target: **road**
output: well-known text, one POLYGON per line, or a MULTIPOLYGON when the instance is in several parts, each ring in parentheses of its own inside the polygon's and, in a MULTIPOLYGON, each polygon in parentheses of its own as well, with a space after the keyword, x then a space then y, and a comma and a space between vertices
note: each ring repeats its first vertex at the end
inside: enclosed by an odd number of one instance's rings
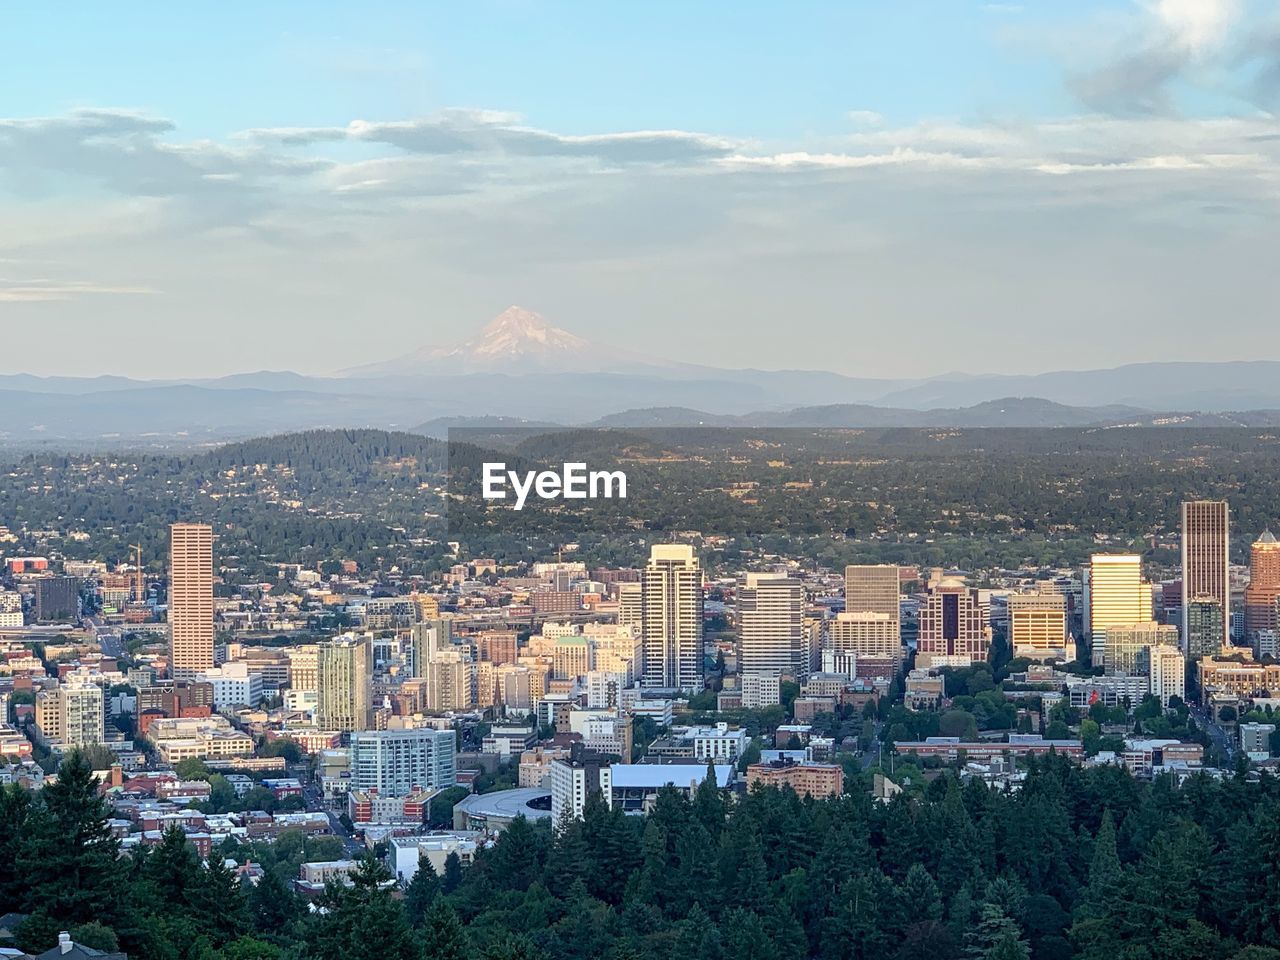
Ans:
POLYGON ((331 830, 336 837, 342 842, 345 854, 350 859, 358 858, 366 849, 365 845, 354 837, 347 831, 338 817, 332 810, 326 807, 319 789, 313 782, 304 786, 304 798, 307 810, 314 812, 324 812, 328 818, 331 830))
POLYGON ((1201 707, 1193 707, 1192 712, 1198 724, 1206 730, 1210 737, 1212 743, 1225 758, 1225 767, 1233 767, 1238 750, 1234 736, 1230 734, 1214 720, 1210 716, 1208 711, 1201 707))

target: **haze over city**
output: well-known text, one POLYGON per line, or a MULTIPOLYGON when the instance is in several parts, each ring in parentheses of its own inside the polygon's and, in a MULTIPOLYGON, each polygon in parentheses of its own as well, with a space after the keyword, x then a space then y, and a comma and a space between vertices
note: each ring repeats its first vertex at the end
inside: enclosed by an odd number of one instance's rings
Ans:
POLYGON ((495 2, 445 9, 403 4, 285 4, 204 13, 117 4, 62 17, 44 6, 8 9, 0 36, 0 221, 0 309, 7 339, 0 372, 177 378, 274 369, 320 374, 466 338, 512 302, 531 306, 571 333, 607 345, 723 367, 826 369, 859 376, 922 377, 951 371, 1032 373, 1152 360, 1223 360, 1280 357, 1275 270, 1280 35, 1271 5, 1243 0, 1163 0, 1147 3, 834 3, 636 6, 495 2), (1203 337, 1206 323, 1229 322, 1229 336, 1203 337))

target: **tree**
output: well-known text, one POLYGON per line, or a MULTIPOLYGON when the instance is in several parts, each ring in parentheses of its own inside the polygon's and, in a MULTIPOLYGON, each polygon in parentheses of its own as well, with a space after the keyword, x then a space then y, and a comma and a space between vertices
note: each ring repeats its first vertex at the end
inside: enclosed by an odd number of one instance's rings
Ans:
POLYGON ((426 856, 420 854, 417 869, 405 889, 404 906, 408 922, 416 928, 424 923, 429 909, 440 894, 440 882, 430 861, 426 856))
POLYGON ((210 776, 210 771, 202 759, 192 757, 178 761, 174 766, 174 772, 181 780, 208 780, 210 776))
POLYGON ((25 880, 27 910, 38 911, 66 927, 96 920, 109 923, 120 913, 120 882, 122 875, 118 867, 119 843, 108 826, 109 808, 99 793, 89 765, 79 751, 73 751, 63 760, 56 783, 45 786, 26 820, 27 837, 17 856, 18 872, 25 880))
POLYGON ((446 894, 453 893, 460 885, 463 878, 461 861, 455 851, 450 851, 445 860, 442 882, 442 891, 446 894))
POLYGON ((976 960, 1030 960, 1030 949, 1016 922, 1009 917, 996 904, 987 904, 982 908, 979 926, 971 933, 966 955, 976 960))
POLYGON ((445 899, 436 900, 428 910, 422 932, 422 943, 424 956, 433 960, 467 960, 469 951, 466 933, 457 914, 445 899))

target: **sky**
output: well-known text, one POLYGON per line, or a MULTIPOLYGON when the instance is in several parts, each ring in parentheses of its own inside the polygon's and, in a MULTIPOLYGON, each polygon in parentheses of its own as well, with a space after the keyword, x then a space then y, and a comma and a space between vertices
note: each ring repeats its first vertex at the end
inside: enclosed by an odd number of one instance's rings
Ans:
POLYGON ((1272 0, 1029 0, 1023 4, 937 0, 601 3, 477 0, 464 3, 231 2, 204 6, 125 2, 98 5, 6 4, 0 16, 0 373, 193 377, 272 368, 321 374, 467 338, 511 303, 602 345, 725 367, 816 369, 889 377, 1095 368, 1149 360, 1280 359, 1280 217, 1280 7, 1272 0))

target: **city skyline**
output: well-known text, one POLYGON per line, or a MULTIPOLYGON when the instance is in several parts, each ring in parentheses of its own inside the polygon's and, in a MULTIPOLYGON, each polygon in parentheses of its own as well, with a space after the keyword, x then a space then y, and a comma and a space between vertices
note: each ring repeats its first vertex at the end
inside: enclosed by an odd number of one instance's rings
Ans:
POLYGON ((1063 6, 979 3, 867 7, 739 5, 727 20, 709 5, 584 12, 564 4, 480 3, 447 19, 408 5, 384 4, 358 20, 340 7, 281 5, 252 24, 234 10, 209 15, 199 31, 182 31, 182 74, 156 42, 180 15, 122 7, 51 28, 47 10, 10 10, 0 77, 14 90, 0 123, 0 211, 12 228, 0 246, 0 308, 11 318, 8 373, 205 377, 245 371, 243 343, 253 343, 254 367, 323 373, 421 346, 449 343, 511 302, 533 304, 567 329, 625 349, 639 329, 680 343, 691 359, 728 367, 813 368, 816 342, 827 366, 843 374, 900 376, 1092 367, 1104 343, 1108 363, 1280 356, 1280 339, 1264 309, 1279 293, 1265 251, 1274 245, 1276 23, 1266 5, 1228 0, 1111 1, 1063 6), (1205 318, 1226 310, 1246 341, 1197 338, 1205 318), (902 329, 943 348, 922 353, 899 349, 902 329), (44 349, 36 331, 54 327, 66 333, 57 352, 44 349), (186 348, 193 330, 218 330, 197 353, 186 348), (768 336, 800 318, 807 338, 768 336), (1044 329, 1076 330, 1045 352, 1044 329))

